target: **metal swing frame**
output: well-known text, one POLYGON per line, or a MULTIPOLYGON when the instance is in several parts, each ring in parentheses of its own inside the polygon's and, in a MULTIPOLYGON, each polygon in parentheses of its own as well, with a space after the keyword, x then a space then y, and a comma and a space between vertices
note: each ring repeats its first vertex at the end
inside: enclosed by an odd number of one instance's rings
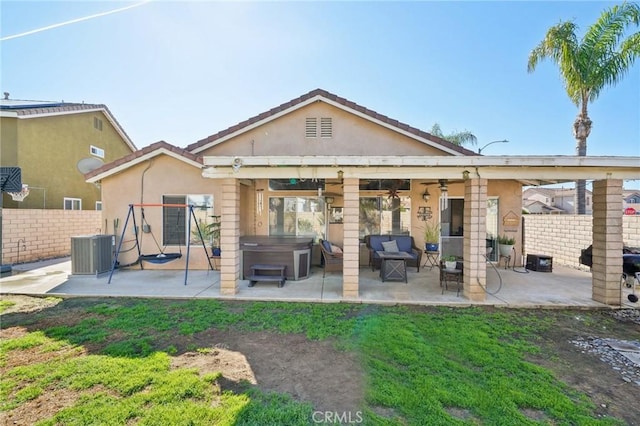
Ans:
MULTIPOLYGON (((136 220, 135 211, 136 207, 142 208, 149 207, 165 207, 188 208, 189 211, 187 225, 186 261, 185 266, 184 285, 187 285, 191 240, 191 219, 193 219, 205 253, 208 253, 203 236, 193 209, 194 205, 190 204, 166 204, 158 203, 150 204, 142 203, 140 204, 129 204, 129 209, 122 231, 113 261, 109 277, 108 284, 110 284, 114 271, 118 264, 118 259, 125 236, 128 223, 131 217, 134 229, 138 229, 136 220)), ((141 252, 140 239, 137 232, 135 232, 135 245, 138 255, 138 261, 142 270, 144 270, 142 262, 149 259, 145 259, 141 252)), ((158 263, 165 263, 171 260, 175 260, 182 256, 166 256, 171 258, 164 262, 155 262, 158 263)), ((214 270, 210 257, 207 254, 207 259, 210 269, 214 270)))

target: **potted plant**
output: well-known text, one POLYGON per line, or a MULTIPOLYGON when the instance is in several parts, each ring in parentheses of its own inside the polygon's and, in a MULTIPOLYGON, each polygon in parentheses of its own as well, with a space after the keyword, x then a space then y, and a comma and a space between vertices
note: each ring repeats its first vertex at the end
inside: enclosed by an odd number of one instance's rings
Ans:
POLYGON ((499 236, 498 237, 499 250, 501 256, 511 256, 512 250, 515 243, 515 238, 511 237, 504 234, 499 236))
MULTIPOLYGON (((220 220, 220 216, 210 216, 213 220, 212 222, 207 224, 199 223, 200 231, 204 240, 210 243, 212 251, 211 255, 216 256, 220 256, 220 228, 221 224, 220 220)), ((196 238, 197 230, 192 230, 196 238)))
POLYGON ((440 227, 439 223, 431 222, 426 222, 424 232, 425 248, 427 252, 438 252, 440 233, 440 227))
POLYGON ((456 269, 457 263, 457 257, 453 255, 448 255, 442 258, 445 264, 445 268, 448 269, 456 269))

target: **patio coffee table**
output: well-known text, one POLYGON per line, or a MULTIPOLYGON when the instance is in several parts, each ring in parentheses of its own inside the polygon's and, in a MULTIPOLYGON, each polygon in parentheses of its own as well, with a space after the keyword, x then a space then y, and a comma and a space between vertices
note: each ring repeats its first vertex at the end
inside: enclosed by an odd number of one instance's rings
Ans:
POLYGON ((381 260, 380 276, 383 282, 387 280, 394 280, 403 281, 407 284, 406 260, 413 259, 411 255, 405 252, 396 252, 376 251, 381 260))

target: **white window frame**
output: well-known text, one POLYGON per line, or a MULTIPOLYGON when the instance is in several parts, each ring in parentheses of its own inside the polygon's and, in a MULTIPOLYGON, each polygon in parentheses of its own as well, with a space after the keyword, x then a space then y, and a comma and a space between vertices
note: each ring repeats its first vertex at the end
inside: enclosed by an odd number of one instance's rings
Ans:
POLYGON ((102 158, 106 157, 105 156, 105 152, 104 149, 97 147, 93 145, 90 145, 90 154, 97 157, 102 158))
POLYGON ((102 211, 102 201, 96 201, 95 204, 95 210, 98 211, 102 211))
POLYGON ((79 198, 65 197, 63 199, 63 209, 66 210, 82 210, 82 199, 79 198), (67 208, 67 202, 71 202, 71 208, 67 208))

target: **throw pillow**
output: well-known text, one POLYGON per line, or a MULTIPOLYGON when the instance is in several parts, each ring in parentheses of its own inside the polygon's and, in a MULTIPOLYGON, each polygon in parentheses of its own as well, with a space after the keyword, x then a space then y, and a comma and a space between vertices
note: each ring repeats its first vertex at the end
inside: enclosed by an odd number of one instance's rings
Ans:
POLYGON ((327 252, 331 253, 332 249, 331 248, 332 246, 330 242, 326 240, 324 240, 323 239, 322 244, 324 248, 327 252))
POLYGON ((331 245, 331 252, 334 253, 343 253, 342 249, 340 247, 333 245, 331 245))
POLYGON ((393 241, 383 242, 382 241, 382 245, 383 247, 385 252, 397 252, 399 251, 398 246, 396 240, 391 240, 393 241))

